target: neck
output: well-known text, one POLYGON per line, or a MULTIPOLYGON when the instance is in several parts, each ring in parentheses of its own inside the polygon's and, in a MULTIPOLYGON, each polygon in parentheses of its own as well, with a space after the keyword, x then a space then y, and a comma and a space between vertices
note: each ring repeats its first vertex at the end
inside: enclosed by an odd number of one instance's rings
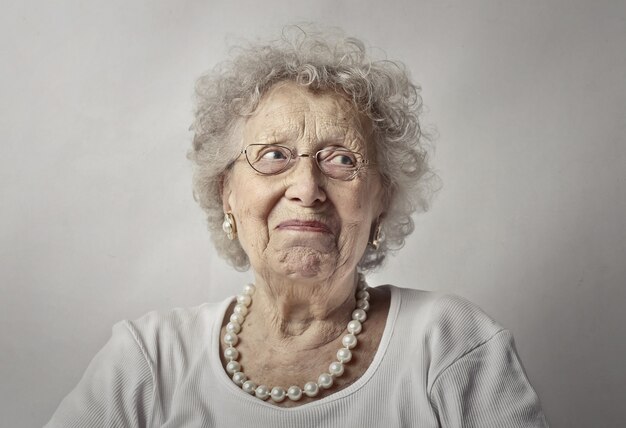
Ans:
POLYGON ((314 348, 334 340, 342 333, 355 305, 355 292, 358 276, 354 273, 343 278, 334 278, 317 281, 306 278, 299 280, 293 280, 289 278, 263 278, 257 274, 256 283, 257 290, 249 318, 250 325, 259 330, 263 330, 261 336, 265 341, 287 343, 293 346, 299 344, 307 348, 314 348))

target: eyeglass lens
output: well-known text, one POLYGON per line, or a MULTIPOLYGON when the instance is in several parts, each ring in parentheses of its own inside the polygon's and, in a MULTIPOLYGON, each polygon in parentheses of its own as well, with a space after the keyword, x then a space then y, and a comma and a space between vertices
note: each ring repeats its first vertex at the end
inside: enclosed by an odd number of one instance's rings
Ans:
MULTIPOLYGON (((264 144, 252 144, 246 147, 245 152, 246 157, 251 167, 260 173, 268 175, 277 174, 288 169, 295 164, 297 157, 306 157, 302 154, 298 155, 293 153, 291 149, 280 145, 264 144)), ((315 155, 315 159, 318 166, 323 173, 331 178, 343 180, 350 180, 354 177, 363 162, 360 154, 342 148, 334 147, 330 147, 319 151, 315 155)))

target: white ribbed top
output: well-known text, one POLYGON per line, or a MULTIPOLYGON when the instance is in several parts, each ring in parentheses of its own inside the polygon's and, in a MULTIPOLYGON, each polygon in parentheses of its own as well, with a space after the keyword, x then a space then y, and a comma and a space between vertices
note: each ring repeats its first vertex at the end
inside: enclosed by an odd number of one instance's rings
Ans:
POLYGON ((516 352, 511 334, 499 326, 474 305, 458 297, 384 285, 391 290, 391 306, 382 339, 372 364, 361 378, 348 387, 317 401, 293 408, 280 408, 252 397, 233 384, 222 367, 219 355, 219 334, 224 314, 232 300, 162 313, 152 312, 136 321, 123 321, 115 325, 111 339, 92 361, 79 384, 63 401, 47 427, 226 427, 360 427, 547 427, 546 422, 537 397, 526 377, 516 352))

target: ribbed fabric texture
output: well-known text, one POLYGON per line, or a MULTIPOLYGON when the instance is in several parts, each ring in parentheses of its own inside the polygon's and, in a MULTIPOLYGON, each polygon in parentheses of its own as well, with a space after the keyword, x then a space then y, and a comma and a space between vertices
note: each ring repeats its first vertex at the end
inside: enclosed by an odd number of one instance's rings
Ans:
POLYGON ((112 338, 91 362, 78 386, 64 399, 47 427, 178 427, 251 427, 270 426, 280 428, 307 427, 547 427, 546 422, 537 397, 526 377, 516 352, 511 334, 499 326, 474 305, 460 298, 429 292, 386 286, 391 290, 391 308, 381 343, 372 364, 363 376, 347 388, 318 401, 290 409, 279 408, 250 396, 232 383, 222 367, 219 356, 219 330, 230 299, 219 304, 206 304, 190 309, 178 309, 165 313, 150 313, 135 322, 124 321, 114 326, 112 338))

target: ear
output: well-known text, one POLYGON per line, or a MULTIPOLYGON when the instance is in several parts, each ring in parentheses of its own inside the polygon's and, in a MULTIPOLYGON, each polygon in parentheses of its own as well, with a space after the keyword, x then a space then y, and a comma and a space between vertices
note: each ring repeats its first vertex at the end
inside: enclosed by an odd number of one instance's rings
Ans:
POLYGON ((386 213, 385 212, 381 212, 376 218, 373 222, 371 226, 372 228, 373 229, 377 227, 382 224, 386 215, 386 213))
POLYGON ((219 187, 219 191, 221 196, 224 214, 232 211, 230 203, 231 192, 232 194, 230 183, 230 175, 226 172, 220 176, 219 187))

